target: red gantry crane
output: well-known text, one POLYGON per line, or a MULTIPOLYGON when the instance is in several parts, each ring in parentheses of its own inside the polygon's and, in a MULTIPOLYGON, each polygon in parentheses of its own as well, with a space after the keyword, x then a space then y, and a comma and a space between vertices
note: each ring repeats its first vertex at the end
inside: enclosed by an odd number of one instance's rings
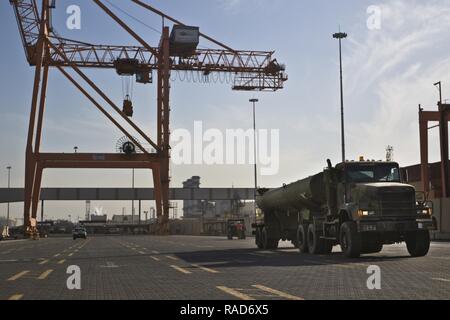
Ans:
POLYGON ((128 1, 163 18, 162 34, 159 45, 155 47, 150 45, 100 0, 90 0, 130 35, 140 45, 132 46, 94 44, 63 38, 54 31, 51 24, 52 10, 55 6, 55 0, 41 0, 39 9, 37 0, 9 0, 14 10, 28 63, 35 68, 35 73, 26 150, 24 221, 26 236, 37 237, 36 220, 40 195, 42 174, 45 168, 99 168, 122 169, 126 168, 149 169, 153 171, 154 194, 160 234, 165 234, 168 230, 169 206, 170 120, 170 77, 172 71, 194 73, 206 78, 213 73, 228 74, 233 77, 233 90, 274 91, 282 88, 287 78, 283 66, 278 63, 272 51, 237 51, 200 32, 199 28, 188 26, 139 0, 128 1), (110 121, 129 139, 122 153, 101 154, 93 153, 43 153, 40 149, 49 72, 50 68, 56 69, 62 74, 110 121), (86 68, 113 69, 120 75, 135 76, 138 83, 151 83, 153 71, 157 73, 157 135, 156 140, 151 139, 132 119, 133 110, 131 100, 125 99, 122 109, 96 84, 82 70, 86 68), (219 49, 198 49, 199 37, 214 43, 219 49), (89 93, 86 87, 94 91, 113 110, 108 110, 93 96, 89 93), (147 151, 139 141, 144 141, 152 146, 154 152, 147 151), (172 31, 163 22, 167 20, 173 23, 172 31), (122 125, 124 123, 134 130, 134 135, 122 125), (84 81, 81 83, 74 78, 75 74, 84 81))

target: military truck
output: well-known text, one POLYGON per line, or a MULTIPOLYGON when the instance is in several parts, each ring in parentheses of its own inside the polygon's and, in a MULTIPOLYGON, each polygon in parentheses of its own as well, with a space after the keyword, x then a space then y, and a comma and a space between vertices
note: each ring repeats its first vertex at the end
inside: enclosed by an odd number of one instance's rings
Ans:
POLYGON ((339 245, 346 257, 358 257, 362 254, 379 253, 384 245, 405 242, 410 255, 414 257, 424 256, 428 253, 430 245, 430 230, 436 229, 436 221, 432 215, 432 203, 426 200, 424 193, 417 193, 414 187, 402 182, 398 163, 388 162, 366 161, 360 158, 360 161, 346 162, 332 167, 331 161, 327 159, 327 167, 320 173, 277 189, 259 189, 257 199, 257 220, 253 225, 256 244, 259 249, 276 249, 280 240, 292 242, 301 253, 322 254, 331 253, 333 246, 339 245))

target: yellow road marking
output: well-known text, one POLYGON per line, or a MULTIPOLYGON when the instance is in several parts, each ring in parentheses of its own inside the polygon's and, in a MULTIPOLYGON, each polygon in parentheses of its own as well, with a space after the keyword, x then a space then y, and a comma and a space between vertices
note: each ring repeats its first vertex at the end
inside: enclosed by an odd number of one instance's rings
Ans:
POLYGON ((67 260, 63 259, 59 261, 58 260, 58 264, 62 264, 67 260))
POLYGON ((432 280, 446 282, 450 282, 450 279, 438 278, 432 278, 432 280))
POLYGON ((22 294, 16 294, 12 296, 7 300, 20 300, 22 299, 24 295, 22 294))
POLYGON ((214 273, 219 273, 219 271, 206 267, 200 265, 194 264, 192 264, 192 266, 198 268, 207 272, 214 273))
POLYGON ((38 277, 39 280, 43 280, 47 278, 53 271, 54 270, 50 269, 45 271, 38 277))
POLYGON ((223 286, 217 286, 217 290, 218 289, 227 293, 242 300, 256 300, 256 299, 250 296, 240 292, 234 289, 223 286))
POLYGON ((261 285, 252 285, 252 287, 256 288, 263 291, 273 294, 286 299, 293 300, 304 300, 303 298, 286 293, 278 290, 274 289, 261 285))
POLYGON ((29 273, 31 271, 26 270, 28 271, 23 271, 9 278, 8 281, 14 281, 29 273))
POLYGON ((169 266, 176 270, 182 273, 186 274, 190 274, 193 273, 189 271, 177 266, 173 265, 169 266))
POLYGON ((160 261, 160 259, 154 256, 151 256, 149 257, 156 261, 160 261))
POLYGON ((173 256, 167 255, 166 254, 166 258, 173 260, 179 260, 179 259, 173 256))
POLYGON ((40 262, 39 261, 39 265, 42 265, 47 263, 50 261, 47 259, 45 260, 44 260, 40 262))

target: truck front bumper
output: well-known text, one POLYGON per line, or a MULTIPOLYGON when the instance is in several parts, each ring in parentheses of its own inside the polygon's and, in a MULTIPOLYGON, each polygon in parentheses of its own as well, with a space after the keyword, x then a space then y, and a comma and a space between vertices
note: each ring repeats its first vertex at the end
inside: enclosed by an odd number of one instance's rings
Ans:
POLYGON ((420 219, 416 220, 404 220, 374 221, 358 221, 357 225, 359 232, 376 232, 380 233, 389 232, 404 233, 411 232, 419 230, 436 230, 437 226, 436 225, 435 219, 420 219))

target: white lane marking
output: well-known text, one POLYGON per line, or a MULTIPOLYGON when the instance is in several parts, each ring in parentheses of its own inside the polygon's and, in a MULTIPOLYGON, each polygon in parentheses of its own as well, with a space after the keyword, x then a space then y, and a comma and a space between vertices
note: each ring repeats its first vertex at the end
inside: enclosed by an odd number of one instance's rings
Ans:
POLYGON ((432 280, 444 282, 450 282, 450 279, 438 278, 432 278, 432 280))
POLYGON ((234 289, 223 286, 217 286, 217 290, 218 289, 226 293, 238 298, 242 300, 256 300, 256 299, 250 296, 240 292, 234 289))
POLYGON ((286 293, 278 290, 274 289, 261 285, 252 285, 252 287, 256 288, 269 293, 272 294, 276 295, 282 298, 284 298, 290 300, 304 300, 303 298, 286 293))
POLYGON ((207 272, 214 273, 219 273, 219 271, 203 266, 196 264, 192 264, 192 266, 200 269, 207 272))
POLYGON ((193 273, 185 269, 178 266, 172 265, 170 265, 170 267, 184 274, 190 274, 193 273))

